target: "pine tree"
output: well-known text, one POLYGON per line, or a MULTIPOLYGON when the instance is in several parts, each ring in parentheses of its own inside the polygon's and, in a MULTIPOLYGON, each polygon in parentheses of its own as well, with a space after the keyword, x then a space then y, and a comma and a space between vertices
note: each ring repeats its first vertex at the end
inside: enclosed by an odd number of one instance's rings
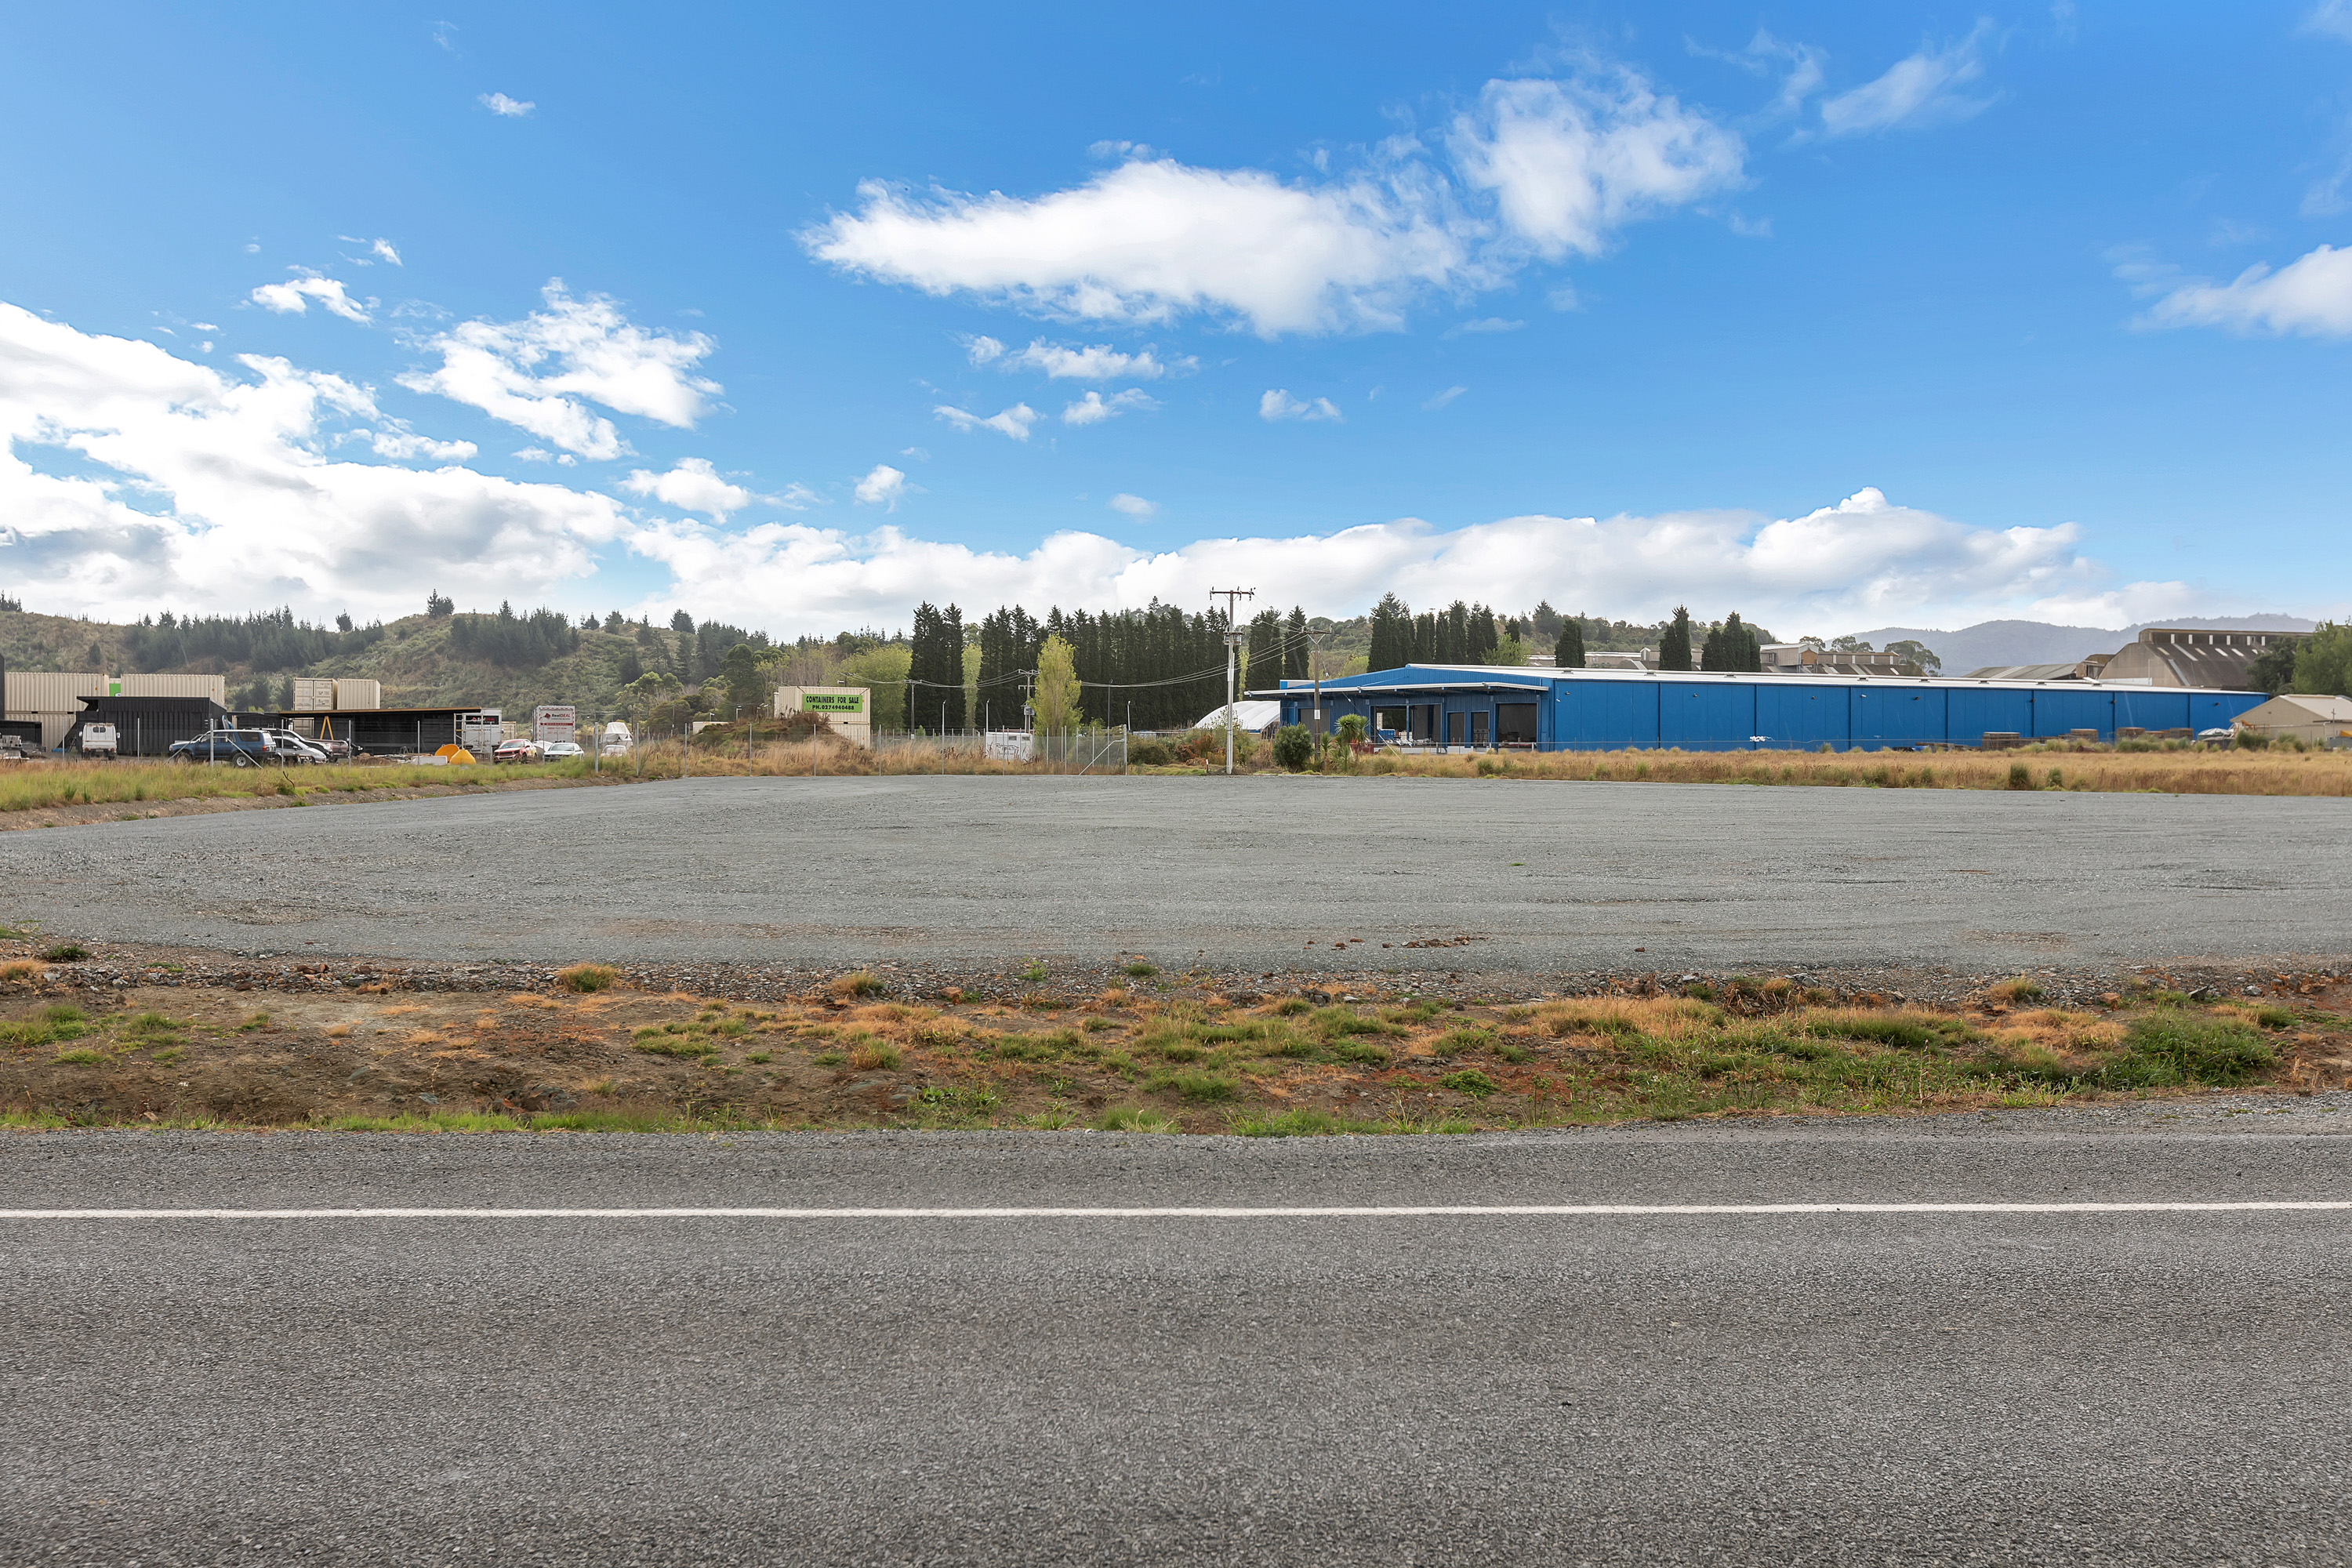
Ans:
POLYGON ((1555 651, 1555 661, 1558 668, 1586 668, 1586 658, 1580 617, 1570 616, 1561 619, 1555 651))
POLYGON ((1371 614, 1370 646, 1368 651, 1368 670, 1378 671, 1398 668, 1412 660, 1412 614, 1409 606, 1393 593, 1384 595, 1371 614))
POLYGON ((1691 619, 1686 607, 1677 605, 1672 622, 1660 638, 1658 668, 1663 670, 1688 670, 1692 668, 1691 619))

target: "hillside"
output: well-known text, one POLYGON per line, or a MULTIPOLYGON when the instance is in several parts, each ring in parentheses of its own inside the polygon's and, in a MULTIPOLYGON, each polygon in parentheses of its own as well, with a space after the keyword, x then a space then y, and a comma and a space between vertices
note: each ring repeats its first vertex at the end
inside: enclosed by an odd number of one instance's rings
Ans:
POLYGON ((2112 653, 2131 641, 2147 626, 2309 631, 2315 624, 2308 620, 2273 613, 2233 617, 2177 617, 2111 629, 2008 619, 1983 622, 1954 631, 1931 628, 1883 627, 1857 634, 1862 640, 1882 649, 1895 640, 1915 639, 1941 657, 1945 673, 1958 674, 1990 666, 2073 662, 2093 653, 2112 653))
POLYGON ((419 615, 350 631, 306 626, 284 616, 127 626, 21 611, 0 611, 0 655, 13 670, 219 674, 226 678, 234 707, 275 706, 293 677, 360 678, 382 681, 385 707, 467 705, 502 708, 510 717, 541 703, 571 703, 597 717, 625 711, 618 688, 648 669, 666 670, 690 686, 699 682, 737 641, 767 642, 732 628, 705 626, 691 633, 638 624, 555 631, 544 621, 495 616, 419 615))

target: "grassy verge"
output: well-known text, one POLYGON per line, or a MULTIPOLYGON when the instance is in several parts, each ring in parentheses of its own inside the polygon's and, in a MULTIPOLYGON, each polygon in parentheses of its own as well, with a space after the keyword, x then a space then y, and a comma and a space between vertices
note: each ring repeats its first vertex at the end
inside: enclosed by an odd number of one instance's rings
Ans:
POLYGON ((1028 996, 1019 1005, 889 1001, 845 983, 768 1008, 611 984, 498 997, 431 993, 271 994, 268 1012, 232 989, 131 990, 112 1008, 39 995, 39 964, 0 968, 0 1124, 15 1126, 289 1127, 395 1131, 581 1131, 882 1128, 1068 1128, 1278 1136, 1449 1131, 1730 1116, 1921 1112, 2189 1094, 2210 1089, 2293 1090, 2352 1088, 2352 983, 2299 981, 2277 996, 2197 1004, 2168 991, 2112 996, 2095 1008, 2043 1007, 2027 980, 1991 987, 1972 1005, 1938 1012, 1810 990, 1784 981, 1730 981, 1702 994, 1598 997, 1494 1006, 1400 998, 1317 1007, 1293 997, 1244 1005, 1154 985, 1082 997, 1028 996))

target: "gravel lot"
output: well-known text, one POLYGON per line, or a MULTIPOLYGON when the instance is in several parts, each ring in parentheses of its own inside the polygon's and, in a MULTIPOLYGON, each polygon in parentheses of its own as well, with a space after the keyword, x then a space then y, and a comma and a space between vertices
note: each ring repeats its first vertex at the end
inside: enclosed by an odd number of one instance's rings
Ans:
POLYGON ((1002 975, 1032 961, 1097 967, 1138 952, 1169 967, 1425 977, 1696 971, 2094 971, 2148 962, 2276 959, 2329 967, 2344 960, 2352 855, 2344 802, 2315 798, 2126 795, 1283 777, 1079 779, 944 777, 730 779, 145 820, 0 837, 0 915, 80 939, 306 958, 371 956, 391 961, 752 964, 825 970, 866 963, 1002 975))
MULTIPOLYGON (((0 1221, 12 1395, 0 1433, 11 1563, 2340 1563, 2346 1558, 2347 1218, 2334 1213, 925 1219, 562 1218, 0 1221)), ((0 1206, 1179 1205, 2336 1199, 2352 1197, 2352 1146, 2333 1096, 2270 1113, 2182 1119, 2169 1109, 1423 1140, 1249 1141, 1078 1135, 417 1138, 74 1133, 13 1139, 0 1206)))

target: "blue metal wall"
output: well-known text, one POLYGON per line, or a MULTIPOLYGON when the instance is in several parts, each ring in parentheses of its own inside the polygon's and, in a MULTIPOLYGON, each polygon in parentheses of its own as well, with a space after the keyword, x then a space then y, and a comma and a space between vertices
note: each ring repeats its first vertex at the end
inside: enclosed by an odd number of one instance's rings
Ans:
MULTIPOLYGON (((1956 681, 1711 675, 1656 676, 1592 672, 1558 678, 1520 668, 1412 668, 1325 681, 1322 694, 1328 719, 1433 703, 1446 713, 1491 711, 1497 702, 1538 701, 1538 745, 1545 751, 1673 747, 1687 750, 1813 750, 1825 743, 1841 750, 1946 743, 1978 745, 1987 731, 2011 731, 2028 739, 2057 737, 2085 729, 2110 742, 2118 727, 2200 730, 2223 726, 2267 699, 2261 693, 2109 687, 2067 681, 2007 685, 1956 681)), ((1298 722, 1310 696, 1295 687, 1282 692, 1284 723, 1298 722)))

